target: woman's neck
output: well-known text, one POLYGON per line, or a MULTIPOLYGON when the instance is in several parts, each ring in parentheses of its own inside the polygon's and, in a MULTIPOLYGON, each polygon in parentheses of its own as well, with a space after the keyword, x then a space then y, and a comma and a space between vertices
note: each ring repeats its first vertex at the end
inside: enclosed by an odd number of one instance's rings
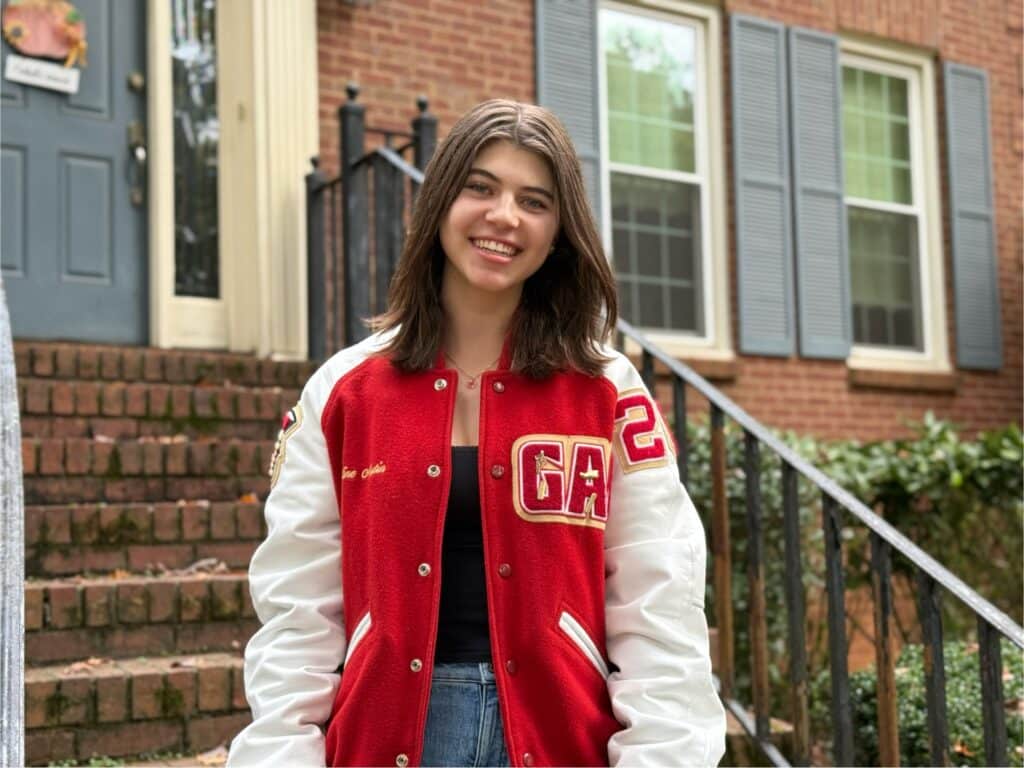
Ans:
POLYGON ((462 291, 448 283, 442 283, 442 304, 446 319, 444 350, 460 367, 474 374, 491 366, 500 356, 511 320, 519 302, 519 295, 486 293, 477 291, 462 291))

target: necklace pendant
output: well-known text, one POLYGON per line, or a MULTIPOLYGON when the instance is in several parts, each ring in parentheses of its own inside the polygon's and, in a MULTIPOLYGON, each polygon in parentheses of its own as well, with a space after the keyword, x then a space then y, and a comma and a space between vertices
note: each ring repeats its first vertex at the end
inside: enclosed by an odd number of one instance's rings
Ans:
POLYGON ((470 389, 474 389, 476 388, 477 380, 474 376, 473 378, 469 378, 469 379, 467 383, 467 388, 470 389))

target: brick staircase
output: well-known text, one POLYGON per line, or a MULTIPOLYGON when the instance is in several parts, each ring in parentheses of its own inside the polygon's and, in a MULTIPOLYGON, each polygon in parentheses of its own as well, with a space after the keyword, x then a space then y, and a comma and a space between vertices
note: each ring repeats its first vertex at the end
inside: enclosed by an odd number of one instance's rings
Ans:
POLYGON ((257 625, 249 597, 246 570, 250 556, 264 533, 262 503, 269 487, 266 472, 281 417, 297 400, 300 387, 313 370, 312 364, 272 362, 241 355, 15 341, 22 424, 26 514, 25 525, 25 695, 26 760, 31 764, 160 753, 197 753, 227 742, 250 719, 242 685, 241 651, 257 625))

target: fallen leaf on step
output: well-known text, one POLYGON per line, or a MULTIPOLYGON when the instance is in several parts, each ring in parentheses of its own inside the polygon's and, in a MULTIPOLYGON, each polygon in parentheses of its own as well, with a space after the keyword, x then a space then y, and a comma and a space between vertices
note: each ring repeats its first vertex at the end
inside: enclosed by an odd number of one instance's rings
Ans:
POLYGON ((970 750, 967 746, 962 739, 958 739, 953 746, 953 751, 958 754, 965 755, 963 756, 970 757, 976 754, 970 750))
POLYGON ((258 503, 258 498, 256 494, 251 492, 249 492, 240 496, 238 500, 243 503, 258 503))

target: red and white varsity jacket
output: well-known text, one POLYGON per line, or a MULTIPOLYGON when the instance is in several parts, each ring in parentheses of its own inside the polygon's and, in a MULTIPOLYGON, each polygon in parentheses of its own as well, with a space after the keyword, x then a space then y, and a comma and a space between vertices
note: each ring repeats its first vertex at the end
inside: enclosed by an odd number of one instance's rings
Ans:
MULTIPOLYGON (((514 765, 716 765, 724 751, 725 715, 712 683, 704 600, 706 545, 699 516, 679 480, 672 440, 636 369, 619 352, 605 349, 612 358, 601 377, 564 372, 538 382, 508 371, 507 350, 497 370, 483 374, 480 386, 479 479, 491 644, 507 749, 514 765)), ((441 366, 416 374, 401 373, 376 352, 383 339, 378 335, 334 355, 311 378, 283 427, 272 469, 272 489, 265 506, 269 533, 250 563, 250 590, 262 626, 245 649, 245 689, 255 720, 231 742, 229 766, 315 765, 418 766, 428 708, 440 599, 442 537, 450 478, 450 437, 458 374, 441 366)))

